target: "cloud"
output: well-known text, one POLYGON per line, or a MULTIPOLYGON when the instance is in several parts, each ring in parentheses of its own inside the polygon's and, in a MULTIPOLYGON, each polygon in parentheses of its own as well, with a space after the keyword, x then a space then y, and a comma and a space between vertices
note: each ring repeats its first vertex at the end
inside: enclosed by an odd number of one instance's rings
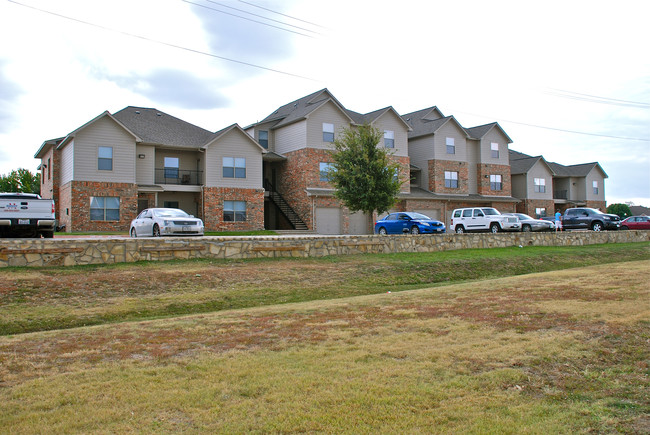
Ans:
POLYGON ((101 72, 97 74, 102 78, 112 81, 118 85, 138 94, 145 96, 157 104, 190 109, 211 109, 227 107, 230 102, 220 91, 221 85, 210 80, 203 79, 186 71, 171 69, 158 69, 148 74, 142 75, 112 75, 101 72))
MULTIPOLYGON (((267 26, 250 20, 263 21, 263 19, 225 8, 211 3, 207 6, 211 9, 192 5, 192 10, 200 20, 206 33, 211 53, 236 60, 266 67, 272 67, 274 62, 284 60, 291 55, 293 51, 291 41, 292 37, 303 37, 276 28, 267 26), (217 9, 247 18, 248 20, 211 10, 217 9)), ((260 74, 263 70, 226 61, 222 64, 232 75, 238 79, 260 74)), ((282 27, 279 23, 268 23, 275 26, 282 27)))
POLYGON ((8 78, 5 72, 7 61, 5 60, 0 60, 0 89, 2 90, 0 93, 0 133, 6 132, 14 120, 15 111, 13 109, 15 102, 23 93, 23 89, 19 85, 8 78))

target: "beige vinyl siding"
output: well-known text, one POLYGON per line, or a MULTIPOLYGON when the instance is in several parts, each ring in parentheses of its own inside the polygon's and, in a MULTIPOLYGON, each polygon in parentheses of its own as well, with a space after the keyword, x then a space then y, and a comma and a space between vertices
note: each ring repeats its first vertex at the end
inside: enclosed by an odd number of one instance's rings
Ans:
POLYGON ((300 121, 277 129, 269 136, 273 136, 274 147, 276 153, 283 154, 305 148, 307 139, 306 140, 307 121, 300 121))
POLYGON ((605 201, 604 188, 604 179, 599 170, 595 166, 588 174, 585 179, 586 200, 593 201, 605 201), (593 192, 593 181, 598 181, 598 193, 596 196, 593 192))
POLYGON ((61 152, 61 157, 60 172, 61 174, 60 179, 61 187, 74 179, 74 153, 75 143, 72 139, 68 144, 64 146, 61 152))
POLYGON ((74 166, 74 179, 80 181, 110 182, 123 183, 135 183, 135 161, 137 157, 135 153, 135 139, 120 126, 108 117, 104 117, 97 120, 77 133, 75 137, 74 166), (98 170, 98 147, 112 147, 113 154, 112 171, 98 170))
MULTIPOLYGON (((407 133, 408 133, 406 125, 398 118, 394 112, 389 110, 373 123, 373 126, 379 129, 382 133, 386 130, 390 130, 394 132, 394 155, 404 157, 408 156, 408 142, 407 133)), ((384 146, 382 138, 381 146, 384 146)))
POLYGON ((478 192, 477 167, 480 151, 481 146, 479 141, 473 140, 467 140, 466 143, 467 156, 468 168, 468 194, 477 194, 478 192))
POLYGON ((548 168, 539 160, 528 170, 527 196, 525 197, 532 199, 540 199, 549 200, 553 199, 553 191, 552 175, 548 168), (546 193, 535 192, 535 178, 541 178, 545 179, 546 187, 546 193))
POLYGON ((504 165, 509 165, 509 156, 508 145, 506 137, 502 134, 498 128, 494 127, 481 139, 481 156, 480 154, 481 163, 504 165), (497 159, 492 158, 491 151, 491 143, 495 142, 499 144, 499 158, 497 159))
POLYGON ((205 176, 205 185, 208 187, 224 187, 258 189, 262 189, 262 149, 248 139, 243 132, 233 129, 209 145, 207 149, 205 159, 206 163, 205 176), (223 157, 246 158, 246 178, 223 178, 223 157))
POLYGON ((146 185, 150 185, 154 184, 155 152, 154 146, 142 145, 136 145, 136 183, 146 185), (144 155, 145 159, 140 159, 138 155, 144 155))
POLYGON ((408 146, 410 157, 410 162, 421 169, 420 176, 420 187, 428 190, 429 180, 428 161, 434 159, 433 152, 433 135, 426 136, 408 140, 408 146))
POLYGON ((449 121, 436 131, 434 135, 434 158, 441 160, 458 161, 467 161, 467 146, 466 133, 457 126, 453 121, 449 121), (446 137, 453 137, 455 144, 455 154, 447 154, 446 149, 446 137))
MULTIPOLYGON (((513 197, 522 199, 527 197, 527 178, 525 174, 511 175, 512 195, 513 197)), ((547 191, 552 190, 551 186, 547 185, 547 191)), ((532 177, 531 180, 532 183, 532 177)))
POLYGON ((338 107, 333 102, 329 101, 315 111, 310 114, 307 120, 307 129, 306 146, 310 148, 328 149, 332 149, 331 143, 323 141, 323 123, 329 123, 334 125, 334 133, 335 139, 338 138, 342 130, 350 127, 350 121, 348 117, 342 113, 338 107))

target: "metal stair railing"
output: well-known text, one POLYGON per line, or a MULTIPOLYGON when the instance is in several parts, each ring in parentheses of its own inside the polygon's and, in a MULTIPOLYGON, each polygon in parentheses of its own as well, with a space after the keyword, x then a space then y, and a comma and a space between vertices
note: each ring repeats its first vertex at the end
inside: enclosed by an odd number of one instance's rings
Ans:
POLYGON ((281 194, 277 192, 272 184, 268 180, 264 180, 264 187, 269 193, 269 197, 271 200, 278 208, 281 212, 289 221, 296 230, 307 230, 308 228, 304 222, 288 203, 282 196, 281 194))

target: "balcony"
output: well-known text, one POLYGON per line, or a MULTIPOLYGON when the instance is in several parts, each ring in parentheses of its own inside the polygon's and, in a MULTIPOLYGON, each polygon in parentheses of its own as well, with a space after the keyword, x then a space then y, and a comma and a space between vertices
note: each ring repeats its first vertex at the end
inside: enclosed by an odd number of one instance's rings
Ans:
POLYGON ((173 168, 155 168, 155 183, 158 184, 187 185, 202 185, 202 171, 184 170, 173 168))
POLYGON ((566 190, 555 190, 553 195, 554 199, 562 199, 567 200, 568 198, 568 191, 566 190))

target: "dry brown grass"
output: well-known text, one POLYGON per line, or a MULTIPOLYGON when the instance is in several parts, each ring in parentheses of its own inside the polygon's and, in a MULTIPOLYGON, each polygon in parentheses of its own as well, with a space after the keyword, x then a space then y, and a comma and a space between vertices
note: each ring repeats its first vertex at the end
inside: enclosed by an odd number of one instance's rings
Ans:
POLYGON ((0 426, 16 432, 174 432, 182 430, 193 432, 506 432, 643 432, 648 428, 650 336, 650 261, 638 261, 395 293, 240 310, 171 319, 97 326, 0 338, 0 426))

